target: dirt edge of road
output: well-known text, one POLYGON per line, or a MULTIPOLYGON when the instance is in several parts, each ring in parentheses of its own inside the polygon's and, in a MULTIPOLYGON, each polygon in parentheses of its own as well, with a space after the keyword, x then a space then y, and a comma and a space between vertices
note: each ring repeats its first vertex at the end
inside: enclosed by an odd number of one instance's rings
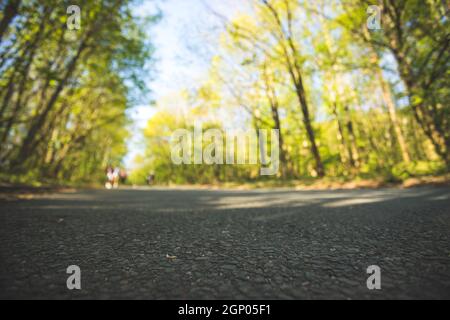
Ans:
MULTIPOLYGON (((411 188, 425 186, 435 186, 439 187, 446 186, 450 186, 450 174, 442 176, 431 176, 416 178, 411 178, 401 182, 391 182, 372 180, 363 180, 347 182, 318 180, 308 184, 302 183, 302 181, 291 181, 285 185, 281 184, 273 185, 265 183, 261 183, 227 184, 221 184, 207 185, 203 184, 193 185, 171 185, 161 186, 157 185, 149 188, 186 189, 225 190, 250 190, 265 189, 284 190, 288 189, 293 190, 326 190, 349 189, 368 189, 391 188, 411 188)), ((40 187, 24 185, 17 185, 4 183, 0 183, 0 200, 24 200, 56 193, 74 193, 79 190, 102 189, 102 186, 93 186, 91 185, 82 187, 60 186, 40 186, 40 187)), ((128 188, 141 188, 137 186, 125 186, 128 188)))

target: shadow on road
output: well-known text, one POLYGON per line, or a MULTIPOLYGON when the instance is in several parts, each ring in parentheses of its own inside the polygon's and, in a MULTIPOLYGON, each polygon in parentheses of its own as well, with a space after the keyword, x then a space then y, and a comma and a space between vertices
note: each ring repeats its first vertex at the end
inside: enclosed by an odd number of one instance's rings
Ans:
POLYGON ((35 199, 1 202, 0 227, 0 273, 1 297, 66 298, 169 298, 173 299, 218 298, 226 299, 367 298, 450 298, 450 201, 448 188, 423 187, 410 189, 346 190, 320 191, 262 190, 242 191, 150 189, 146 190, 94 190, 43 195, 35 199), (67 290, 65 269, 72 264, 79 265, 83 271, 83 289, 76 292, 67 290), (382 291, 371 291, 366 288, 367 266, 380 265, 382 272, 382 291))

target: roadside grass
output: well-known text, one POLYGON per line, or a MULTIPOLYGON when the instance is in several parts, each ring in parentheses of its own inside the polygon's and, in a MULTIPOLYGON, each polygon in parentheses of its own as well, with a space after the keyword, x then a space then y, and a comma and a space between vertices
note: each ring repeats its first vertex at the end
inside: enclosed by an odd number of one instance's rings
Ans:
POLYGON ((357 178, 351 179, 337 178, 307 179, 279 180, 273 180, 249 182, 229 182, 205 184, 192 184, 188 185, 170 184, 158 185, 161 186, 184 188, 224 189, 250 190, 253 189, 272 189, 283 188, 301 190, 315 190, 338 189, 364 189, 362 188, 373 189, 387 187, 391 187, 408 188, 427 185, 442 186, 450 186, 450 174, 445 175, 416 177, 398 181, 392 181, 381 179, 371 179, 357 178))
MULTIPOLYGON (((410 164, 398 164, 389 169, 381 170, 376 173, 370 168, 366 171, 362 168, 360 174, 334 177, 316 178, 311 177, 293 178, 284 178, 272 176, 259 177, 254 180, 245 180, 229 182, 216 182, 185 184, 166 182, 158 182, 157 174, 155 187, 222 189, 234 189, 241 190, 253 189, 288 188, 301 190, 306 189, 347 189, 393 187, 406 188, 425 185, 450 186, 450 172, 439 162, 415 162, 410 164)), ((81 189, 98 189, 103 188, 104 181, 96 176, 97 181, 64 181, 36 179, 36 175, 30 173, 26 175, 14 175, 0 172, 0 196, 6 194, 36 194, 81 189)), ((138 187, 144 184, 134 184, 130 179, 124 186, 131 187, 138 187)))

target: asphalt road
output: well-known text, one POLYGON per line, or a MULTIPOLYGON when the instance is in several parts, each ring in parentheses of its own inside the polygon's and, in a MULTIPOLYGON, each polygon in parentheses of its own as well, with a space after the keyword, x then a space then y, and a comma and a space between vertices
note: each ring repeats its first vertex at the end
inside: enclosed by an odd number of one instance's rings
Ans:
POLYGON ((0 298, 71 299, 97 298, 150 299, 402 299, 450 299, 450 188, 423 187, 410 189, 311 191, 277 190, 236 191, 165 189, 94 190, 43 195, 27 200, 0 200, 0 298), (66 269, 70 264, 81 267, 81 290, 68 290, 66 269), (381 269, 381 290, 368 290, 366 268, 377 264, 381 269))

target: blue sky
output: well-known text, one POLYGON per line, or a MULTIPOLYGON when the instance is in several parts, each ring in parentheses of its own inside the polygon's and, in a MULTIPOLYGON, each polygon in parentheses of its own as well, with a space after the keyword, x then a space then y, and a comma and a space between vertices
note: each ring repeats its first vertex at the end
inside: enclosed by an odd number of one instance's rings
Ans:
MULTIPOLYGON (((218 18, 211 13, 211 9, 220 14, 229 18, 238 12, 243 10, 248 3, 244 0, 161 0, 159 1, 143 1, 143 4, 137 7, 135 12, 139 15, 153 14, 158 7, 162 12, 164 18, 148 32, 156 48, 157 69, 154 80, 147 85, 153 91, 152 98, 157 101, 174 93, 184 88, 193 88, 207 72, 211 57, 214 53, 215 40, 217 40, 221 31, 221 24, 218 18)), ((155 106, 147 105, 135 106, 128 112, 133 121, 132 136, 128 143, 129 153, 125 160, 126 167, 132 167, 134 157, 142 151, 140 143, 142 139, 142 130, 156 110, 155 106)))

